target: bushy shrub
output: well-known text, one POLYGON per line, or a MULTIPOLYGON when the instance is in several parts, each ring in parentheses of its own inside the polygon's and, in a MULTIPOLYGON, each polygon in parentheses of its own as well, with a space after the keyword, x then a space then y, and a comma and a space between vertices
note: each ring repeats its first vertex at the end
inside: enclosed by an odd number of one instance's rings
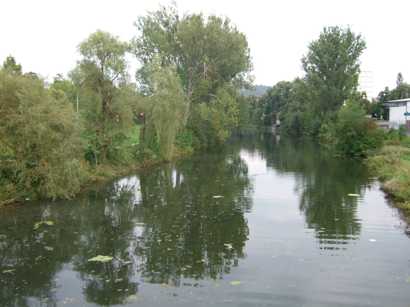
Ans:
POLYGON ((390 129, 385 135, 385 143, 389 145, 402 145, 407 146, 410 144, 409 139, 407 136, 407 129, 405 125, 400 125, 399 129, 390 129))
MULTIPOLYGON (((69 198, 78 192, 85 177, 85 167, 82 161, 79 121, 72 109, 72 105, 63 97, 58 98, 52 95, 40 79, 10 74, 4 71, 0 71, 0 137, 2 148, 0 155, 0 171, 3 183, 9 191, 14 190, 12 194, 21 197, 69 198)), ((7 195, 0 196, 3 200, 7 195)))
POLYGON ((338 111, 334 120, 329 120, 322 125, 320 133, 320 139, 322 143, 334 149, 338 154, 349 157, 363 157, 367 156, 369 152, 378 148, 382 145, 384 134, 371 119, 367 118, 364 110, 356 101, 350 100, 338 111))

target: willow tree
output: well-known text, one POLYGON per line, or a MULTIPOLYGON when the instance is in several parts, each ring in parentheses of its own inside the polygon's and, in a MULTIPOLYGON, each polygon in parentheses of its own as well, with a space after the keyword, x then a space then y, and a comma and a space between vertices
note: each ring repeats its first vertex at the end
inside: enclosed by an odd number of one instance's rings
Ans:
POLYGON ((146 100, 146 110, 147 132, 148 139, 146 139, 146 143, 157 143, 159 152, 162 158, 169 160, 173 155, 176 136, 179 131, 184 128, 188 114, 189 105, 181 85, 181 82, 174 68, 170 66, 168 67, 161 67, 158 59, 155 59, 148 68, 149 73, 148 82, 149 80, 150 94, 146 100))
POLYGON ((118 131, 122 129, 126 123, 130 124, 132 119, 129 106, 125 105, 124 101, 118 98, 120 91, 127 83, 127 67, 126 54, 129 48, 128 43, 120 41, 119 38, 114 36, 109 33, 101 31, 97 31, 91 35, 79 45, 79 50, 82 56, 76 75, 77 79, 76 83, 81 83, 85 94, 89 97, 89 101, 95 101, 94 106, 89 110, 93 113, 91 116, 95 125, 96 143, 96 151, 100 153, 100 160, 107 160, 107 155, 113 144, 114 139, 118 131))
MULTIPOLYGON (((248 79, 248 73, 251 67, 249 50, 246 36, 233 25, 229 19, 212 15, 207 17, 202 14, 187 14, 181 17, 174 7, 169 8, 163 7, 158 10, 138 19, 136 25, 139 35, 135 37, 133 45, 135 54, 142 64, 138 74, 142 84, 146 85, 149 78, 149 66, 155 58, 159 58, 162 66, 172 65, 176 67, 176 71, 181 80, 184 91, 189 101, 193 105, 187 124, 197 137, 197 139, 201 139, 201 127, 206 124, 204 118, 197 112, 204 107, 197 107, 202 104, 210 105, 220 89, 228 87, 237 88, 248 79)), ((220 108, 220 118, 226 115, 227 119, 232 114, 227 114, 224 110, 230 110, 229 105, 225 108, 220 108)), ((218 138, 217 134, 206 134, 211 138, 218 138)), ((212 143, 207 139, 204 143, 212 143)), ((221 101, 222 105, 226 101, 221 101)))

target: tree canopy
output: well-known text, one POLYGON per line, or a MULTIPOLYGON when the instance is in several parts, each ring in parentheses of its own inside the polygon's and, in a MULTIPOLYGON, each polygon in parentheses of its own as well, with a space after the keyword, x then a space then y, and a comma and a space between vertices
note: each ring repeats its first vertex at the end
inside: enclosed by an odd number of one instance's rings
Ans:
POLYGON ((312 42, 309 46, 308 54, 302 59, 303 67, 306 73, 306 80, 314 91, 317 98, 316 108, 317 114, 323 116, 327 113, 337 111, 343 104, 357 89, 360 70, 360 64, 359 59, 366 47, 365 42, 360 35, 353 33, 350 28, 342 28, 338 26, 324 28, 318 39, 312 42))

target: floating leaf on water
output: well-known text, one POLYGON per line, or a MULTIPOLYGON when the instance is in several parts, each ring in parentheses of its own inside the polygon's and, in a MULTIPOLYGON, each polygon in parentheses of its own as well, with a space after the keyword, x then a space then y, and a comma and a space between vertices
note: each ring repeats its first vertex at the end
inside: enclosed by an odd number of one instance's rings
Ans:
POLYGON ((223 196, 221 195, 214 195, 213 198, 216 199, 223 198, 223 196))
POLYGON ((241 282, 236 280, 237 281, 231 281, 230 283, 232 286, 236 286, 241 284, 241 282))
POLYGON ((360 195, 361 194, 349 193, 348 196, 353 197, 359 197, 360 195))
POLYGON ((97 255, 99 256, 96 256, 92 258, 88 259, 88 262, 103 262, 101 263, 108 262, 109 262, 114 258, 110 256, 97 255))
POLYGON ((34 230, 36 230, 40 228, 40 227, 44 225, 49 226, 53 226, 54 224, 54 222, 52 221, 41 221, 34 224, 34 230))

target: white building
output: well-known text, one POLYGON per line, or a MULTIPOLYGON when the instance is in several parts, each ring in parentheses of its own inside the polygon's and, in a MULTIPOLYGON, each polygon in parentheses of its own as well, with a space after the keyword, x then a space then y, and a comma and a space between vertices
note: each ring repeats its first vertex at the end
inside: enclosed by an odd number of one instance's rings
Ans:
POLYGON ((410 125, 410 98, 405 98, 407 99, 401 99, 388 101, 383 105, 388 108, 388 116, 389 128, 397 129, 402 125, 406 125, 409 129, 410 125))

